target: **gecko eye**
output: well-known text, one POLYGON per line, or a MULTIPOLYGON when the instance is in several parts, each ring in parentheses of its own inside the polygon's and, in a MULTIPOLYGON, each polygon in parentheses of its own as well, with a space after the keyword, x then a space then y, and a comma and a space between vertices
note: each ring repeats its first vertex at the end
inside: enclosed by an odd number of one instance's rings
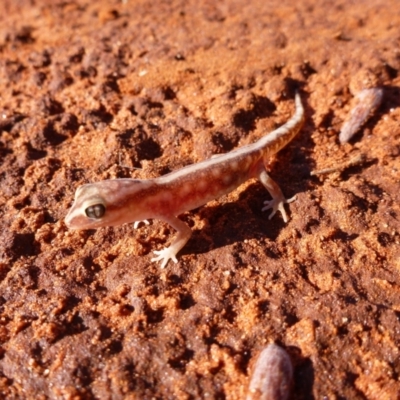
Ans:
POLYGON ((104 205, 102 204, 97 204, 90 206, 85 209, 85 213, 87 217, 95 219, 99 219, 103 216, 104 216, 106 210, 104 205))

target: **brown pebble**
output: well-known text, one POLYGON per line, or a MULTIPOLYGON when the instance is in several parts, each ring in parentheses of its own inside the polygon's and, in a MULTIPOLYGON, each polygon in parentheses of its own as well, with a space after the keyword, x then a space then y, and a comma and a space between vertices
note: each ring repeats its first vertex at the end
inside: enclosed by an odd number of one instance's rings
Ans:
POLYGON ((255 364, 246 399, 249 400, 286 400, 289 396, 292 383, 293 373, 293 367, 289 356, 285 350, 275 344, 270 344, 261 352, 255 364))
POLYGON ((348 142, 353 136, 369 118, 373 113, 377 109, 381 103, 383 94, 383 89, 376 87, 362 90, 356 95, 357 101, 357 105, 352 109, 348 118, 343 125, 343 126, 339 135, 339 139, 342 144, 348 142))

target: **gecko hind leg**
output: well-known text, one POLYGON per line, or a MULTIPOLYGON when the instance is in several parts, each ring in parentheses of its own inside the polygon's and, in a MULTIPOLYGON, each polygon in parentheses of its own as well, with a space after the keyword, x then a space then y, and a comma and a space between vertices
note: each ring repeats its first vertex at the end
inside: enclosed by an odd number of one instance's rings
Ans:
POLYGON ((269 176, 264 168, 263 168, 258 177, 263 185, 268 191, 272 197, 272 200, 268 200, 264 201, 264 206, 261 211, 272 209, 269 219, 271 219, 276 213, 278 210, 282 215, 282 217, 285 223, 288 221, 288 218, 284 205, 292 202, 296 199, 296 195, 289 199, 286 199, 277 183, 269 176))

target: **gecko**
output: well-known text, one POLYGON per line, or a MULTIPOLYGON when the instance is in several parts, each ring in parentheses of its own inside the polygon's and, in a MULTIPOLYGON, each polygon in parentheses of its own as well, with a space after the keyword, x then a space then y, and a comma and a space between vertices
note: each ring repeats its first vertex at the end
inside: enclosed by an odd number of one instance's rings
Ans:
POLYGON ((193 164, 159 177, 151 179, 112 179, 84 185, 77 188, 73 204, 65 218, 66 226, 70 229, 91 229, 108 226, 114 226, 151 219, 158 219, 166 222, 176 230, 177 234, 171 245, 159 251, 154 251, 156 257, 152 258, 152 262, 161 262, 161 268, 165 267, 170 260, 177 264, 177 253, 185 246, 192 234, 190 227, 177 217, 182 213, 199 207, 213 200, 231 192, 244 182, 252 178, 258 178, 273 199, 264 201, 263 211, 271 209, 270 220, 278 210, 282 215, 284 222, 289 221, 283 204, 295 201, 296 196, 286 199, 277 183, 268 174, 266 168, 269 158, 290 142, 302 127, 304 120, 304 111, 300 96, 296 93, 294 114, 285 124, 261 138, 253 144, 246 145, 225 154, 216 155, 206 160, 193 164))

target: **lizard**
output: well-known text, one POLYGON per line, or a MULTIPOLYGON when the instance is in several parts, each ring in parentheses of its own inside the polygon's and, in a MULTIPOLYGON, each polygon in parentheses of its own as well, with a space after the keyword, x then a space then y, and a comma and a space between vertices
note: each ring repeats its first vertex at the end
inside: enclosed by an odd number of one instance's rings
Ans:
POLYGON ((112 179, 84 185, 77 188, 73 204, 65 218, 65 223, 69 229, 90 229, 108 226, 116 226, 121 224, 141 221, 153 218, 167 222, 178 232, 170 246, 155 252, 156 257, 152 258, 153 262, 161 261, 161 268, 165 267, 170 259, 177 264, 177 253, 185 246, 192 234, 190 227, 177 217, 182 213, 199 207, 232 191, 249 179, 257 177, 271 195, 273 200, 264 201, 263 211, 271 209, 270 220, 278 210, 282 215, 284 222, 289 221, 283 204, 294 201, 296 196, 286 199, 277 183, 268 175, 266 168, 269 158, 290 142, 302 127, 304 120, 304 111, 300 96, 297 92, 295 98, 295 113, 285 124, 261 138, 253 144, 246 145, 225 154, 221 154, 153 179, 112 179))

